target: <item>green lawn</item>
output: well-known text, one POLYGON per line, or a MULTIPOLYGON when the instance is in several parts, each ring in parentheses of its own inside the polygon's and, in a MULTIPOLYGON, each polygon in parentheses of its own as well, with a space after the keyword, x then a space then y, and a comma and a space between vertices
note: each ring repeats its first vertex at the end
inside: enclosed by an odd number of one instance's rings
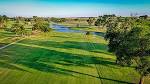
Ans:
POLYGON ((15 41, 19 39, 20 38, 16 37, 16 35, 14 33, 5 31, 2 29, 0 29, 0 47, 4 46, 15 41))
POLYGON ((0 84, 102 84, 100 83, 107 84, 119 84, 138 83, 139 79, 139 74, 133 69, 135 68, 125 67, 121 67, 115 64, 115 56, 107 51, 107 42, 102 38, 104 37, 88 36, 78 33, 65 33, 51 32, 49 33, 45 33, 30 37, 11 46, 2 50, 0 50, 0 84))

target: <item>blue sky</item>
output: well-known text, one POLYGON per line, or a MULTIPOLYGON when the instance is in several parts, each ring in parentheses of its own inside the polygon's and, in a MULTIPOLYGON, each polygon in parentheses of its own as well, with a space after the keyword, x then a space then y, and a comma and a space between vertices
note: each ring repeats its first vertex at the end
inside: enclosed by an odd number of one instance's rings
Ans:
POLYGON ((80 17, 85 16, 89 17, 90 16, 97 16, 105 14, 113 14, 125 16, 129 16, 132 13, 138 13, 139 15, 143 15, 145 14, 150 15, 150 0, 0 0, 0 15, 5 14, 9 16, 28 16, 28 17, 36 15, 38 16, 61 17, 80 17))

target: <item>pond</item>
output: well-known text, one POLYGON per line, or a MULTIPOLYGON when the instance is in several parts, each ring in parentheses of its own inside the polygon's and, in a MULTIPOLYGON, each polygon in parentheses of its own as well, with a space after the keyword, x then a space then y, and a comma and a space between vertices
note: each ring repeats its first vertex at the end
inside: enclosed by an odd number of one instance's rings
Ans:
MULTIPOLYGON (((88 32, 86 31, 78 30, 74 30, 68 27, 61 25, 56 24, 53 24, 49 26, 56 31, 61 32, 67 32, 78 33, 82 33, 86 34, 88 32)), ((96 35, 104 37, 105 34, 102 32, 92 32, 91 30, 90 34, 96 35)))

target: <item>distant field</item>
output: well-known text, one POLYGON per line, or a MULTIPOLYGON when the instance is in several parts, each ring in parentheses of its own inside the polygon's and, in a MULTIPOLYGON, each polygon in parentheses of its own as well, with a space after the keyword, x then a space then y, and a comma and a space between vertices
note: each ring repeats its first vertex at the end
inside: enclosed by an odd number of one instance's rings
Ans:
POLYGON ((77 21, 73 20, 76 18, 68 18, 68 21, 61 23, 63 25, 71 27, 76 27, 78 23, 79 24, 80 24, 81 27, 85 26, 83 27, 88 26, 87 19, 89 18, 78 18, 78 20, 77 21), (70 20, 69 21, 69 19, 70 19, 70 20))
POLYGON ((106 32, 106 28, 102 28, 90 27, 71 27, 71 29, 76 30, 88 31, 95 32, 106 32))
MULTIPOLYGON (((115 56, 107 51, 107 42, 102 38, 104 37, 92 36, 93 35, 88 36, 78 33, 65 33, 51 32, 49 33, 43 33, 36 36, 33 36, 11 46, 2 50, 0 50, 0 84, 103 84, 126 84, 135 83, 137 84, 139 80, 139 74, 133 69, 135 68, 127 67, 121 67, 115 64, 115 56)), ((149 80, 145 80, 145 84, 149 84, 148 83, 149 80)))
MULTIPOLYGON (((90 27, 89 24, 87 22, 88 18, 80 18, 80 21, 74 21, 73 18, 69 18, 72 20, 70 21, 71 20, 61 23, 58 24, 62 25, 72 28, 70 29, 79 30, 87 31, 100 32, 106 32, 106 28, 101 28, 100 26, 100 28, 94 25, 94 22, 90 27), (80 26, 81 27, 77 27, 78 23, 80 26)), ((79 18, 78 17, 78 19, 79 19, 79 18)))

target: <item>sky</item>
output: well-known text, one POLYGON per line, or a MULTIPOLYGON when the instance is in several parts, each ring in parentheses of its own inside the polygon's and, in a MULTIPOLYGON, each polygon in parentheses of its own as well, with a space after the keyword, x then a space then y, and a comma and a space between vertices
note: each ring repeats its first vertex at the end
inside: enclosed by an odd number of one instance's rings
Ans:
POLYGON ((119 16, 129 16, 132 12, 133 14, 137 13, 139 15, 150 15, 150 0, 0 0, 0 15, 2 15, 4 14, 8 16, 24 16, 29 17, 34 16, 53 17, 91 17, 98 16, 106 14, 115 14, 119 16))

